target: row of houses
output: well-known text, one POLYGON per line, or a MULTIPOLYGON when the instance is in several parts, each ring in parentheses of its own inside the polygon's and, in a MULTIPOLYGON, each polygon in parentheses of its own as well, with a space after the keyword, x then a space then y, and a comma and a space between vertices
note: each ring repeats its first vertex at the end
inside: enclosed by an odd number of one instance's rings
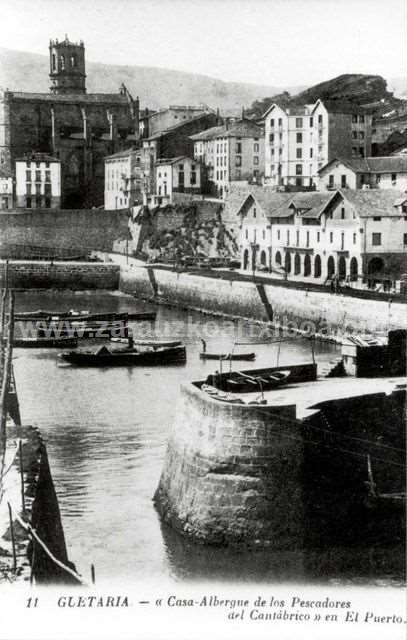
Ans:
POLYGON ((369 279, 376 281, 395 280, 407 271, 407 193, 395 190, 363 190, 353 189, 312 192, 282 193, 264 187, 251 189, 245 194, 240 193, 234 208, 236 218, 239 222, 240 251, 243 270, 253 272, 258 269, 276 273, 286 278, 323 283, 336 277, 341 281, 346 281, 357 286, 369 279))

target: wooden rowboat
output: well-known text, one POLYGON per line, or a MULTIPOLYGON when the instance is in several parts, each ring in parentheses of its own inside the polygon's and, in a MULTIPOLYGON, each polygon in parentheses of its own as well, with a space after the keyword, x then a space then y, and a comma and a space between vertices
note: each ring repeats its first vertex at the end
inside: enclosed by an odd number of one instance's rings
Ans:
POLYGON ((222 353, 200 352, 200 358, 204 360, 217 360, 238 361, 236 360, 253 361, 257 355, 253 352, 239 353, 228 353, 230 354, 222 353))
POLYGON ((77 366, 92 367, 135 366, 155 366, 165 365, 184 364, 186 360, 186 351, 185 346, 167 347, 142 351, 138 351, 131 348, 112 351, 104 346, 96 351, 85 350, 65 352, 60 354, 60 358, 69 363, 77 366))

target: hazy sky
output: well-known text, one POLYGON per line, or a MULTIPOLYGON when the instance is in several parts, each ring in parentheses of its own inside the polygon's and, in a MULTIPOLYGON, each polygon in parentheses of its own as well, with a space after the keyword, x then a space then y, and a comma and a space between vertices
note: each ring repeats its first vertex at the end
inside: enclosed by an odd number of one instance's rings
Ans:
POLYGON ((47 54, 49 37, 62 39, 65 33, 73 40, 85 40, 87 60, 109 63, 164 67, 216 76, 222 79, 282 86, 311 84, 344 73, 374 73, 389 78, 407 75, 407 0, 92 0, 0 0, 1 46, 9 48, 47 54))

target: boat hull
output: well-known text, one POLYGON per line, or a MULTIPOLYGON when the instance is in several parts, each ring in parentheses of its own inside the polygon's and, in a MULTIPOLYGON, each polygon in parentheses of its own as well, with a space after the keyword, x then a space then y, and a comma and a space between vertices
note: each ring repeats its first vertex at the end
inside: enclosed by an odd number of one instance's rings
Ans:
POLYGON ((171 347, 173 348, 140 352, 132 351, 120 351, 107 353, 73 352, 61 353, 60 356, 64 361, 76 366, 91 367, 133 366, 158 366, 178 364, 184 364, 186 361, 186 351, 185 347, 171 347))
POLYGON ((242 361, 253 361, 257 355, 253 352, 249 353, 233 353, 225 354, 205 352, 200 352, 200 358, 204 360, 221 360, 219 359, 230 361, 230 360, 235 361, 241 360, 242 361))

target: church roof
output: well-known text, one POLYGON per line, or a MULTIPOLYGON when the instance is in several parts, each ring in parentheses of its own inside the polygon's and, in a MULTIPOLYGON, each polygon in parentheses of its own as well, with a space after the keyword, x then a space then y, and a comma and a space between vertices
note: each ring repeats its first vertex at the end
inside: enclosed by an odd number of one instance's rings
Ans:
POLYGON ((113 94, 101 93, 80 94, 78 93, 62 94, 40 93, 20 92, 10 91, 9 94, 13 100, 24 101, 36 101, 52 103, 70 103, 93 104, 97 103, 104 104, 116 104, 127 105, 128 101, 125 95, 118 93, 113 94))

